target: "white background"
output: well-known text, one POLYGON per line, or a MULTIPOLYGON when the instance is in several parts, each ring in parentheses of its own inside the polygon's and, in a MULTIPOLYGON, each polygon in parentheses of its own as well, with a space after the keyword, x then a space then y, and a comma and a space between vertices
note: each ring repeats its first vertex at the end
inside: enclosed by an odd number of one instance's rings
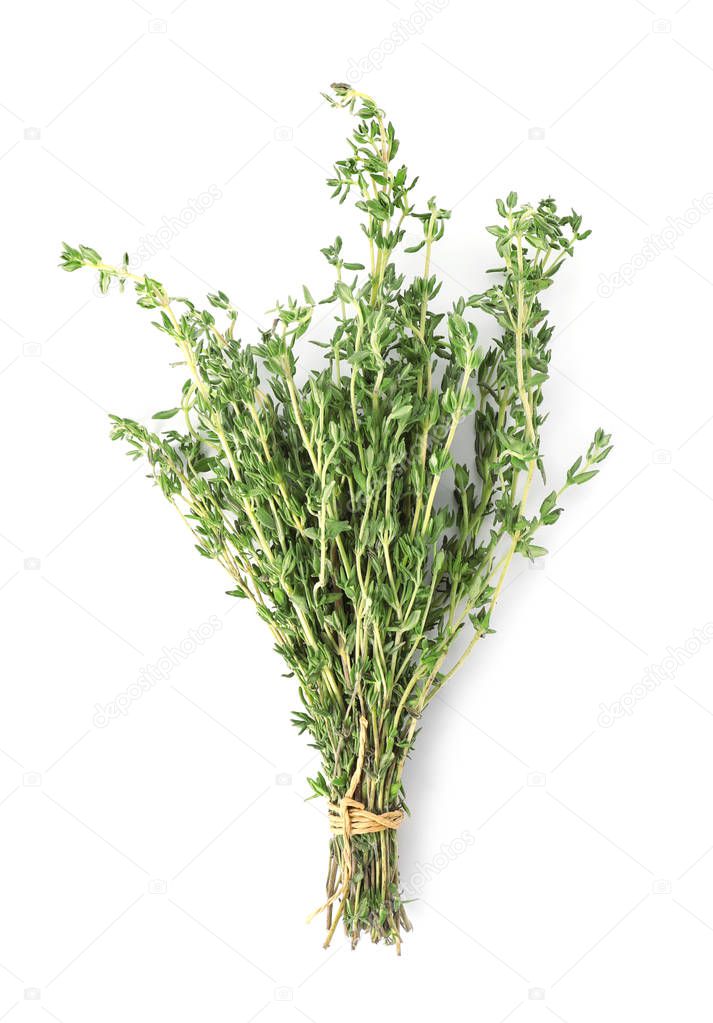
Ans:
POLYGON ((4 423, 0 559, 0 611, 4 628, 0 746, 0 1019, 86 1023, 134 1020, 347 1021, 420 1013, 490 1022, 710 1019, 713 940, 713 745, 712 644, 695 644, 694 632, 713 620, 711 524, 711 214, 690 214, 711 190, 712 11, 704 1, 450 2, 441 10, 399 1, 221 4, 217 0, 25 2, 4 6, 0 50, 0 181, 2 196, 0 405, 4 423), (551 293, 556 333, 545 448, 553 480, 559 479, 599 424, 612 431, 617 447, 596 481, 570 495, 566 513, 547 538, 551 553, 538 571, 519 565, 497 611, 497 631, 430 710, 406 779, 412 817, 402 831, 402 872, 416 900, 403 956, 364 941, 353 955, 339 938, 323 953, 320 924, 303 922, 323 893, 327 838, 322 806, 305 801, 311 752, 288 723, 297 700, 265 630, 244 604, 231 604, 220 569, 196 555, 180 521, 108 435, 106 411, 144 417, 173 404, 179 379, 166 365, 174 354, 130 296, 100 298, 89 275, 56 270, 61 239, 94 245, 110 260, 135 251, 214 186, 211 207, 182 227, 141 267, 191 297, 222 286, 242 309, 242 336, 251 341, 270 304, 302 285, 329 287, 320 249, 339 232, 356 239, 349 207, 330 203, 323 181, 332 161, 344 155, 348 118, 322 105, 319 91, 350 73, 394 118, 410 168, 455 216, 435 256, 447 301, 485 286, 495 199, 513 188, 534 201, 547 193, 582 212, 594 232, 551 293), (107 727, 94 724, 95 706, 115 699, 213 615, 220 627, 107 727), (608 728, 599 715, 661 664, 674 670, 608 728), (664 234, 671 247, 647 261, 647 239, 664 234), (409 41, 383 44, 402 18, 409 41))

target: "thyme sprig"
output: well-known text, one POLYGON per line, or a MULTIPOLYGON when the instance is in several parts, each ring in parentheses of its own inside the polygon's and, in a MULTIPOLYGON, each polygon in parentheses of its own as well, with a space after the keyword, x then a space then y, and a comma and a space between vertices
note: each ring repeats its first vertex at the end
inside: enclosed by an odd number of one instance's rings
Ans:
MULTIPOLYGON (((208 309, 171 294, 158 280, 129 272, 128 257, 112 266, 89 246, 64 247, 61 266, 69 272, 85 266, 98 272, 101 290, 133 284, 140 306, 155 313, 154 325, 177 346, 185 378, 177 405, 153 416, 181 424, 159 432, 131 419, 112 415, 112 436, 127 443, 132 457, 146 459, 156 484, 183 518, 201 555, 221 563, 231 579, 229 594, 252 601, 296 679, 301 707, 293 719, 321 754, 322 768, 310 782, 314 794, 337 804, 351 789, 359 760, 357 798, 374 814, 404 809, 403 771, 425 708, 491 627, 491 619, 515 554, 534 560, 547 552, 537 542, 541 528, 558 521, 564 491, 589 481, 611 449, 609 436, 598 429, 590 446, 536 509, 528 507, 533 478, 545 474, 540 437, 553 331, 540 297, 587 234, 574 210, 563 217, 550 197, 533 206, 519 203, 516 192, 497 202, 498 222, 489 228, 499 258, 489 290, 456 301, 447 316, 434 307, 441 287, 430 261, 450 214, 432 198, 420 209, 412 197, 417 180, 396 159, 399 147, 393 126, 370 97, 338 83, 326 99, 356 116, 347 156, 337 162, 328 184, 340 202, 353 197, 365 239, 366 263, 345 260, 341 237, 322 250, 333 275, 329 293, 318 302, 305 285, 300 296, 277 304, 258 344, 243 344, 236 335, 237 311, 223 291, 208 296, 208 309), (315 340, 324 348, 324 367, 297 379, 299 340, 315 340), (334 331, 327 342, 311 336, 316 307, 325 304, 334 311, 334 331), (423 253, 423 273, 408 280, 394 262, 398 250, 423 253), (472 311, 492 317, 498 330, 491 346, 481 346, 472 311), (466 421, 473 437, 473 457, 458 463, 453 442, 466 421), (454 641, 464 630, 470 634, 462 656, 448 658, 454 641), (419 231, 417 244, 404 247, 407 225, 419 231), (359 758, 360 728, 367 740, 359 758)), ((374 834, 331 837, 327 890, 327 945, 340 919, 355 945, 362 931, 400 947, 401 931, 410 927, 399 891, 396 830, 374 834), (344 842, 349 840, 350 874, 341 892, 344 842)))

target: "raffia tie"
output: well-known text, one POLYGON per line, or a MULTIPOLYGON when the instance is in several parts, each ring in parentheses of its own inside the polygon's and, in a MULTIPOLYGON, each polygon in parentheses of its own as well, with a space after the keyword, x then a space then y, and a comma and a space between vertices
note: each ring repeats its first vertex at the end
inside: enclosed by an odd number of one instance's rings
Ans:
MULTIPOLYGON (((324 904, 309 915, 308 922, 331 906, 336 900, 344 898, 348 892, 353 869, 351 838, 355 835, 376 833, 387 830, 396 830, 402 823, 405 815, 401 810, 389 811, 379 814, 367 810, 362 802, 353 798, 360 781, 364 762, 368 721, 363 715, 360 720, 359 743, 357 761, 347 793, 337 804, 328 803, 330 831, 334 834, 343 836, 342 851, 340 867, 341 885, 324 904)), ((329 943, 343 909, 343 902, 330 930, 325 946, 329 943)))
POLYGON ((373 833, 385 830, 396 830, 403 821, 404 815, 402 811, 388 811, 379 815, 367 810, 363 803, 350 797, 345 797, 337 804, 328 803, 330 830, 335 834, 343 834, 347 839, 353 835, 373 833))

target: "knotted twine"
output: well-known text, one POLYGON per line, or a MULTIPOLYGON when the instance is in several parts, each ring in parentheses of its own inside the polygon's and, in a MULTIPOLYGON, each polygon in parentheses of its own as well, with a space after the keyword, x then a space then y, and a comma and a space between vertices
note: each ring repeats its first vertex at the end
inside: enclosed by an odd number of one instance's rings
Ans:
POLYGON ((309 915, 307 923, 326 910, 338 899, 343 900, 324 946, 328 944, 343 910, 344 900, 348 892, 353 870, 353 861, 351 839, 354 835, 369 834, 398 829, 404 819, 404 814, 401 810, 389 811, 379 814, 367 810, 364 803, 353 797, 361 779, 365 755, 368 720, 362 714, 360 721, 359 741, 357 760, 348 790, 339 803, 328 803, 329 823, 331 833, 343 837, 340 866, 341 884, 324 904, 309 915))

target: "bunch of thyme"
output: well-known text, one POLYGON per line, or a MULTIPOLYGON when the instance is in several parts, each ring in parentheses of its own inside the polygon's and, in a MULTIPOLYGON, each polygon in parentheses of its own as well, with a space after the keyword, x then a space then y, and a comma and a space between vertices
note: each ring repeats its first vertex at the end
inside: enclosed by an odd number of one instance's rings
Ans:
POLYGON ((209 295, 210 310, 173 296, 158 281, 106 263, 93 248, 64 246, 61 266, 70 272, 85 266, 98 271, 101 290, 132 281, 141 307, 156 312, 155 326, 176 344, 186 376, 177 406, 153 417, 181 423, 159 433, 131 419, 113 416, 113 438, 128 442, 131 456, 147 460, 154 480, 190 528, 199 554, 221 562, 231 579, 230 595, 252 601, 297 681, 301 709, 293 719, 321 754, 322 770, 309 782, 315 794, 330 801, 332 827, 326 901, 328 944, 341 918, 354 946, 363 932, 398 946, 410 926, 398 887, 397 828, 405 812, 403 774, 424 709, 481 638, 491 632, 491 618, 514 555, 539 558, 546 550, 534 542, 541 528, 558 520, 563 491, 592 479, 609 450, 609 436, 598 429, 588 450, 534 511, 527 506, 534 473, 545 475, 539 438, 553 333, 540 299, 585 232, 575 211, 561 217, 551 197, 534 206, 519 203, 515 192, 497 204, 495 283, 486 292, 457 300, 447 316, 432 307, 441 287, 431 268, 432 247, 442 236, 450 213, 431 199, 421 211, 411 202, 415 181, 395 159, 399 146, 393 126, 370 97, 341 84, 326 99, 357 117, 346 158, 337 162, 329 184, 341 203, 351 194, 361 216, 368 266, 346 260, 340 238, 322 251, 332 271, 331 292, 320 301, 334 309, 334 334, 324 347, 324 367, 297 382, 297 342, 309 336, 317 303, 309 291, 276 305, 273 322, 256 345, 245 345, 235 336, 237 312, 224 292, 209 295), (417 228, 418 241, 404 251, 423 251, 423 273, 408 281, 394 263, 409 225, 417 228), (452 442, 466 419, 473 438, 473 456, 463 465, 455 462, 452 442), (492 316, 498 333, 490 347, 480 346, 470 309, 492 316), (449 665, 450 646, 465 629, 471 633, 462 655, 449 665))

